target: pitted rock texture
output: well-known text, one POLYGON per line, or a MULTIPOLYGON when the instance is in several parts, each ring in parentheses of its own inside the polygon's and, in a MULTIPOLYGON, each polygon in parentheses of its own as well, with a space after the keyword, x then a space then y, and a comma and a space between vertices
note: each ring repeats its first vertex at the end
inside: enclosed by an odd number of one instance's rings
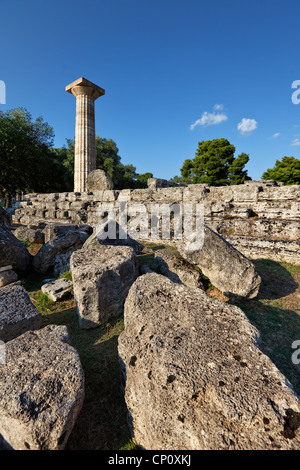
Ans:
POLYGON ((77 251, 72 254, 70 262, 70 267, 72 275, 74 295, 76 302, 79 318, 79 323, 82 328, 93 328, 118 316, 122 313, 124 302, 130 287, 138 276, 138 262, 134 249, 126 246, 109 246, 100 245, 87 249, 82 249, 77 251))
POLYGON ((122 373, 125 380, 125 395, 132 431, 138 444, 148 450, 214 450, 237 449, 243 450, 286 449, 300 449, 300 402, 291 385, 266 355, 259 349, 259 334, 239 308, 210 298, 201 290, 173 283, 163 276, 154 273, 140 276, 132 286, 126 299, 124 315, 125 328, 119 337, 118 348, 122 373))
POLYGON ((40 273, 45 274, 49 269, 54 267, 57 274, 59 273, 59 270, 68 270, 71 253, 76 250, 81 248, 84 242, 88 239, 89 235, 86 231, 78 230, 68 231, 64 234, 45 243, 34 257, 33 260, 33 266, 36 271, 40 273))
POLYGON ((62 300, 66 298, 71 294, 73 283, 69 280, 65 278, 60 278, 62 279, 57 279, 53 281, 48 282, 41 287, 42 292, 48 295, 52 301, 56 302, 62 300))
POLYGON ((178 243, 178 250, 182 257, 190 263, 200 267, 205 276, 209 278, 212 284, 223 292, 226 296, 237 296, 249 298, 253 298, 258 295, 261 278, 257 273, 254 264, 236 249, 227 241, 208 227, 204 226, 204 236, 202 248, 191 250, 187 248, 187 243, 183 242, 178 243))
POLYGON ((27 332, 15 339, 6 343, 5 364, 0 365, 0 449, 29 450, 60 450, 64 448, 82 405, 84 397, 84 376, 78 353, 75 349, 68 344, 68 332, 65 326, 50 325, 38 331, 27 332))
POLYGON ((0 340, 5 341, 9 341, 29 330, 34 330, 40 328, 42 318, 41 314, 31 301, 29 295, 23 287, 19 285, 9 285, 0 289, 0 340))
POLYGON ((87 190, 90 191, 110 190, 114 190, 114 186, 113 182, 109 176, 105 171, 100 169, 97 169, 90 172, 87 177, 87 190))
POLYGON ((15 237, 9 229, 0 227, 0 267, 8 265, 12 265, 13 270, 19 273, 25 272, 29 265, 31 257, 27 249, 23 243, 15 237))
POLYGON ((182 283, 190 287, 205 289, 204 288, 202 281, 200 272, 198 271, 192 266, 185 262, 176 250, 168 249, 160 249, 155 252, 155 259, 159 267, 160 273, 164 275, 169 278, 172 282, 182 283))

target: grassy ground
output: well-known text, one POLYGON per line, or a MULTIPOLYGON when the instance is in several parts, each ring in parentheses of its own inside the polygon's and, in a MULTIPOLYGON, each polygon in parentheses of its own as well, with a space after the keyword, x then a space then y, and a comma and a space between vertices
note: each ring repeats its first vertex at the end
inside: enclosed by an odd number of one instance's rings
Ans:
MULTIPOLYGON (((78 320, 73 297, 61 302, 54 303, 40 291, 44 276, 33 274, 23 279, 23 284, 29 293, 32 300, 43 315, 43 326, 50 324, 67 324, 71 339, 71 343, 79 352, 85 375, 85 399, 84 404, 67 444, 66 450, 109 450, 134 449, 135 445, 130 438, 126 420, 126 407, 121 390, 117 350, 118 336, 123 329, 123 317, 119 318, 115 321, 92 330, 81 330, 78 325, 78 320)), ((300 394, 300 366, 294 365, 291 360, 292 350, 291 345, 294 340, 300 340, 300 266, 295 266, 285 263, 280 263, 265 259, 254 261, 262 280, 260 292, 256 299, 236 303, 246 314, 249 319, 261 332, 263 350, 292 383, 297 393, 300 394)), ((164 246, 149 246, 139 258, 139 262, 155 269, 154 251, 164 246)), ((218 290, 209 285, 207 294, 222 301, 229 302, 218 290)), ((37 248, 31 247, 36 252, 37 248)))

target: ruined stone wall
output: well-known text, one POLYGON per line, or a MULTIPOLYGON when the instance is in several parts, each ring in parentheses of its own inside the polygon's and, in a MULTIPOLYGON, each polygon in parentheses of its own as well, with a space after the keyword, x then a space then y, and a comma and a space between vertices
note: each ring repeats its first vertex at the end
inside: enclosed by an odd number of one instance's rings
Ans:
POLYGON ((221 235, 247 256, 254 258, 263 257, 300 264, 300 186, 285 186, 280 183, 260 181, 251 181, 241 185, 222 187, 213 187, 205 185, 194 185, 173 187, 115 191, 109 190, 79 193, 39 194, 28 194, 13 215, 13 222, 22 224, 55 223, 64 223, 89 224, 94 226, 100 221, 97 212, 102 203, 113 203, 117 212, 121 200, 126 198, 129 206, 135 203, 142 203, 146 205, 149 213, 152 204, 172 204, 199 203, 204 205, 204 222, 212 229, 221 235))

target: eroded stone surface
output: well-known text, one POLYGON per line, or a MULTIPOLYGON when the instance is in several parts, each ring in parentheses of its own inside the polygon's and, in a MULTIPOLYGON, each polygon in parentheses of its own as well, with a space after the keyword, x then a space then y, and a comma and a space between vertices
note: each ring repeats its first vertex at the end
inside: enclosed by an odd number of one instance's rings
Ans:
POLYGON ((99 246, 78 250, 72 254, 70 262, 70 267, 72 275, 74 295, 76 301, 79 318, 79 323, 82 328, 91 328, 118 316, 122 313, 124 302, 130 287, 133 283, 138 275, 138 264, 135 252, 132 247, 122 246, 109 246, 97 245, 99 246))
POLYGON ((73 283, 70 280, 63 278, 48 282, 41 287, 42 292, 47 294, 50 298, 52 300, 55 302, 62 300, 68 297, 70 294, 72 290, 73 283))
POLYGON ((4 449, 27 450, 58 450, 63 449, 75 422, 77 416, 81 408, 84 396, 84 376, 78 353, 75 349, 68 344, 68 332, 66 327, 50 325, 38 331, 27 332, 15 339, 6 343, 5 364, 0 364, 0 448, 4 449))
POLYGON ((87 177, 87 190, 89 191, 112 190, 114 189, 114 185, 113 182, 109 176, 105 171, 100 169, 97 169, 90 172, 87 177))
POLYGON ((243 255, 227 241, 208 227, 204 226, 204 240, 201 248, 193 250, 187 249, 187 244, 183 242, 178 243, 178 250, 183 258, 189 262, 199 267, 205 275, 210 279, 211 283, 227 296, 235 295, 248 298, 253 298, 257 296, 261 280, 260 276, 257 273, 254 264, 243 255))
POLYGON ((7 271, 0 272, 0 288, 12 283, 18 280, 18 277, 16 273, 12 270, 5 270, 7 271))
POLYGON ((286 379, 271 361, 259 348, 259 334, 239 308, 210 298, 203 291, 176 284, 159 274, 145 274, 137 279, 131 288, 125 303, 124 321, 125 327, 119 338, 118 347, 122 372, 126 378, 125 397, 130 414, 132 428, 137 443, 148 450, 212 450, 235 449, 249 450, 260 449, 300 449, 300 416, 299 399, 286 379))
POLYGON ((0 289, 0 340, 4 341, 8 341, 22 334, 28 330, 34 330, 40 328, 42 318, 41 314, 31 301, 29 295, 23 287, 19 285, 9 285, 0 289))

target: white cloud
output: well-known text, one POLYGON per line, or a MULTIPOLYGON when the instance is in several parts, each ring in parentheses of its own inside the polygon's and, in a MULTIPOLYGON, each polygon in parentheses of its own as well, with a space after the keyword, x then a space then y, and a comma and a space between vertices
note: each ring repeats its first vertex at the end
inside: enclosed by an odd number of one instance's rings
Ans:
POLYGON ((237 127, 241 134, 244 135, 248 135, 252 133, 257 127, 257 122, 255 119, 243 118, 242 119, 240 123, 239 122, 237 127))
POLYGON ((216 111, 220 111, 224 109, 224 108, 223 104, 215 104, 213 109, 216 111))
POLYGON ((292 141, 290 145, 293 146, 298 146, 300 145, 300 141, 298 137, 296 138, 292 141))
POLYGON ((197 120, 192 124, 190 125, 190 129, 193 130, 197 126, 206 126, 219 124, 224 121, 227 121, 228 117, 223 113, 219 114, 214 112, 212 113, 204 112, 201 118, 197 120))
POLYGON ((280 135, 280 133, 274 133, 272 136, 272 138, 276 138, 275 139, 279 137, 280 135))

